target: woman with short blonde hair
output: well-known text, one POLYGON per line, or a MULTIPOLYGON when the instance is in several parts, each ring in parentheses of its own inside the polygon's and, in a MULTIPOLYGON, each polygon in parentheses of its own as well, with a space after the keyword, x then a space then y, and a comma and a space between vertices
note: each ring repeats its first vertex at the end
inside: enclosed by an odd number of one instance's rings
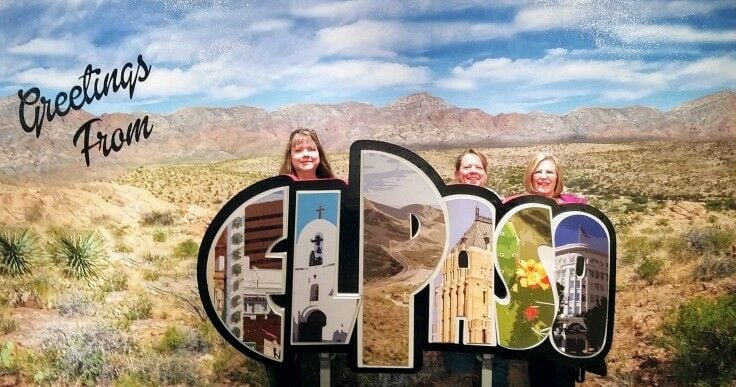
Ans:
POLYGON ((557 158, 551 154, 547 153, 536 153, 530 160, 525 170, 523 181, 526 193, 519 194, 506 198, 507 201, 517 197, 530 194, 547 197, 555 200, 559 204, 567 204, 578 203, 587 204, 587 199, 581 196, 564 191, 564 180, 562 171, 559 166, 560 164, 557 158))

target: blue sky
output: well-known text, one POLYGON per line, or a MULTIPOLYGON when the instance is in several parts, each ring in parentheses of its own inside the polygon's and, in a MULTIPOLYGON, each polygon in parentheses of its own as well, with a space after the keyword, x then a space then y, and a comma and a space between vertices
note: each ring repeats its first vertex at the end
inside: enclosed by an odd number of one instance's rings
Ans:
POLYGON ((493 219, 495 211, 483 201, 469 198, 459 198, 447 201, 448 213, 450 219, 450 236, 449 245, 451 248, 458 243, 460 239, 475 221, 475 209, 478 208, 480 215, 493 219))
POLYGON ((382 106, 411 93, 426 91, 460 107, 477 107, 491 114, 538 111, 562 114, 583 106, 617 107, 643 105, 666 110, 686 101, 718 91, 736 89, 736 1, 681 1, 417 1, 413 2, 341 1, 258 2, 185 0, 173 1, 45 0, 30 4, 0 0, 0 95, 15 95, 18 89, 38 86, 48 98, 77 84, 85 66, 90 63, 106 72, 134 61, 139 53, 154 67, 148 80, 138 84, 132 101, 121 92, 84 107, 93 113, 146 111, 167 114, 188 106, 230 106, 243 104, 272 110, 295 103, 336 103, 353 100, 382 106))
POLYGON ((296 233, 297 238, 305 226, 314 220, 319 219, 317 209, 321 207, 322 211, 321 218, 337 226, 337 217, 340 200, 340 195, 336 192, 299 192, 297 195, 297 202, 298 210, 296 223, 296 233))
POLYGON ((590 236, 592 240, 582 243, 587 243, 594 249, 604 252, 608 252, 608 240, 606 232, 598 222, 586 215, 571 215, 562 220, 557 226, 555 233, 555 244, 557 247, 580 242, 580 229, 582 228, 586 234, 590 236))

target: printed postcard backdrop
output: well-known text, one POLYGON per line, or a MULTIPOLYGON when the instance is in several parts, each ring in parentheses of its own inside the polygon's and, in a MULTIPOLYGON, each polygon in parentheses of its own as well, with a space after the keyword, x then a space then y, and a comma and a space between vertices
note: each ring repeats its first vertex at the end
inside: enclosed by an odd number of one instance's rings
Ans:
MULTIPOLYGON (((607 377, 587 373, 588 384, 734 383, 736 368, 717 347, 736 333, 711 329, 732 326, 736 278, 736 51, 736 5, 730 1, 410 1, 399 4, 356 0, 302 2, 43 0, 35 2, 0 1, 0 348, 0 384, 267 385, 274 375, 221 338, 206 315, 197 286, 197 257, 205 231, 224 204, 249 185, 279 174, 290 133, 299 126, 316 130, 338 178, 348 178, 348 147, 359 139, 381 140, 417 152, 448 184, 454 181, 454 160, 465 148, 476 148, 488 157, 488 187, 501 199, 524 192, 523 170, 536 152, 550 152, 559 159, 566 192, 583 196, 614 223, 617 266, 609 267, 606 227, 583 213, 549 219, 549 207, 528 204, 499 228, 493 205, 464 195, 443 199, 412 165, 378 152, 364 154, 370 183, 360 187, 359 216, 366 220, 364 251, 388 251, 389 260, 360 260, 362 299, 338 294, 336 237, 349 224, 324 210, 340 203, 340 190, 327 189, 291 197, 292 191, 275 189, 235 209, 216 235, 207 264, 209 300, 234 338, 276 362, 287 344, 307 348, 326 343, 361 342, 357 361, 367 365, 411 361, 415 336, 385 343, 385 333, 411 325, 412 286, 425 282, 431 307, 426 325, 428 343, 526 348, 543 335, 556 350, 576 358, 598 354, 609 332, 614 341, 606 359, 607 377), (445 280, 461 267, 482 276, 495 265, 508 289, 497 289, 499 281, 480 281, 462 302, 445 293, 445 280), (295 275, 287 277, 280 252, 266 253, 289 222, 294 222, 295 275), (380 223, 380 219, 407 219, 411 212, 423 226, 410 242, 389 244, 411 223, 380 223), (598 330, 608 317, 608 279, 617 272, 614 332, 598 330), (289 314, 267 296, 290 289, 296 306, 289 314), (503 306, 490 295, 516 291, 524 296, 503 306), (414 190, 402 193, 396 179, 410 181, 414 190), (685 350, 690 342, 703 343, 704 352, 685 350), (366 328, 359 332, 344 322, 355 319, 366 328), (294 219, 287 219, 291 202, 298 203, 294 219), (392 315, 392 325, 377 323, 392 315)), ((478 362, 425 352, 421 372, 414 374, 352 373, 344 354, 333 358, 333 379, 341 384, 431 384, 479 381, 478 362)), ((306 356, 299 379, 316 384, 316 358, 306 356)))

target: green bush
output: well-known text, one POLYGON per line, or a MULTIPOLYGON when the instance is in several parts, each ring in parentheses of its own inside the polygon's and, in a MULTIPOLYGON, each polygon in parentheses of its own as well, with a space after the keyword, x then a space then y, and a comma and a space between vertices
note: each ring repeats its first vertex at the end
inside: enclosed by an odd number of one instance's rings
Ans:
POLYGON ((113 225, 112 228, 112 235, 116 238, 121 238, 125 237, 128 233, 130 228, 128 225, 124 225, 119 227, 113 225))
POLYGON ((589 177, 585 176, 580 176, 580 177, 570 179, 570 180, 566 181, 566 187, 573 188, 577 190, 586 190, 593 187, 597 181, 589 177))
POLYGON ((146 213, 141 216, 140 224, 144 226, 171 226, 174 222, 174 218, 173 214, 169 211, 165 212, 153 211, 152 212, 146 213))
POLYGON ((228 381, 246 385, 261 386, 269 385, 269 380, 264 366, 257 362, 243 355, 229 345, 225 345, 214 352, 213 373, 214 378, 213 382, 221 382, 228 381))
POLYGON ((100 282, 99 291, 105 294, 112 292, 122 291, 128 289, 128 278, 126 274, 118 270, 118 271, 111 272, 104 277, 104 281, 100 282))
POLYGON ((729 254, 724 254, 720 255, 711 255, 703 257, 695 268, 694 273, 695 278, 699 280, 708 280, 727 277, 736 274, 736 257, 729 254))
POLYGON ((161 276, 160 272, 156 269, 152 270, 147 270, 147 269, 143 271, 143 278, 145 281, 152 282, 157 281, 161 276))
POLYGON ((633 196, 632 198, 631 196, 631 201, 634 203, 642 205, 646 204, 650 201, 649 200, 647 197, 643 196, 633 196))
POLYGON ((136 358, 132 367, 131 376, 144 385, 185 385, 187 386, 204 384, 200 372, 200 367, 196 360, 186 354, 175 354, 164 356, 157 352, 151 351, 146 351, 136 358))
POLYGON ((736 199, 732 197, 727 197, 729 198, 718 199, 707 201, 704 206, 709 210, 714 211, 719 211, 736 210, 736 199))
POLYGON ((647 212, 647 208, 646 204, 642 204, 631 201, 633 202, 628 202, 624 204, 624 211, 628 213, 637 212, 647 212))
POLYGON ((203 353, 211 350, 211 345, 205 335, 200 331, 186 326, 181 328, 174 326, 170 326, 165 332, 159 343, 155 347, 159 352, 168 353, 173 353, 179 351, 187 351, 203 353))
POLYGON ((152 236, 153 240, 154 241, 158 243, 162 243, 166 242, 168 236, 166 232, 165 231, 160 229, 156 229, 153 234, 152 236))
POLYGON ((15 351, 15 345, 12 341, 4 342, 0 349, 0 372, 13 372, 16 370, 15 351))
POLYGON ((143 379, 134 375, 126 374, 115 380, 113 387, 145 387, 147 384, 143 379))
POLYGON ((129 253, 133 251, 131 247, 127 245, 124 241, 121 240, 116 242, 114 247, 114 251, 122 253, 129 253))
POLYGON ((61 317, 90 316, 94 314, 97 306, 93 302, 93 300, 87 295, 77 290, 71 290, 57 297, 56 309, 61 317))
POLYGON ((680 237, 671 237, 664 240, 664 248, 668 255, 673 261, 682 262, 697 258, 692 255, 692 252, 688 246, 687 240, 683 237, 679 236, 680 237))
POLYGON ((199 249, 199 245, 192 239, 188 239, 182 242, 181 242, 175 246, 173 254, 175 257, 180 258, 196 257, 198 253, 199 249))
POLYGON ((650 256, 658 249, 662 246, 662 241, 659 239, 652 240, 647 237, 637 236, 626 238, 622 245, 623 254, 621 260, 623 264, 631 264, 645 257, 650 256))
POLYGON ((17 277, 4 281, 0 288, 4 290, 2 304, 13 307, 24 305, 28 303, 35 304, 36 307, 45 308, 51 307, 55 301, 59 289, 62 285, 58 278, 58 273, 48 270, 37 270, 30 275, 17 277))
POLYGON ((117 328, 125 330, 130 328, 134 321, 152 318, 153 303, 150 297, 145 293, 140 292, 113 309, 110 318, 114 320, 117 328))
POLYGON ((100 236, 95 232, 81 232, 83 233, 65 231, 60 229, 55 229, 50 231, 49 239, 46 244, 47 252, 52 262, 60 265, 65 276, 76 279, 90 279, 99 275, 107 255, 104 248, 104 243, 100 236))
POLYGON ((12 318, 11 313, 9 308, 2 306, 0 309, 0 335, 5 335, 14 331, 17 327, 17 322, 12 318))
POLYGON ((642 259, 642 260, 635 270, 635 271, 639 278, 645 281, 650 284, 652 283, 654 279, 660 272, 664 265, 663 261, 659 259, 647 256, 642 259))
POLYGON ((121 373, 120 364, 110 361, 111 357, 117 354, 130 354, 134 349, 134 345, 131 340, 114 328, 96 324, 89 324, 71 330, 66 326, 61 325, 53 327, 47 332, 44 340, 41 345, 41 350, 32 363, 39 364, 34 371, 34 379, 40 379, 44 381, 55 381, 61 384, 82 384, 87 385, 108 384, 121 373))
POLYGON ((731 293, 715 300, 696 298, 683 305, 666 320, 663 326, 663 331, 658 343, 674 354, 673 369, 676 378, 685 385, 728 385, 736 381, 736 312, 736 293, 731 293))
POLYGON ((13 231, 5 230, 0 234, 0 274, 10 276, 18 276, 30 273, 33 267, 35 257, 38 252, 38 238, 36 234, 28 229, 22 229, 13 231))
POLYGON ((651 227, 644 227, 646 228, 643 228, 639 231, 643 234, 652 235, 658 234, 658 231, 655 229, 651 227))
POLYGON ((690 231, 684 234, 684 238, 687 240, 689 248, 698 254, 714 253, 716 254, 724 252, 730 249, 735 239, 733 231, 716 227, 706 227, 706 228, 690 230, 690 231))
POLYGON ((174 352, 180 349, 184 346, 184 336, 182 332, 175 326, 171 326, 165 331, 163 336, 160 341, 156 347, 157 350, 161 352, 170 353, 174 352))
POLYGON ((147 252, 143 255, 143 259, 151 263, 162 263, 165 259, 165 257, 159 254, 153 253, 149 252, 147 252))
POLYGON ((133 320, 147 319, 152 317, 153 304, 151 299, 148 295, 141 293, 134 298, 130 300, 126 303, 126 312, 125 316, 130 319, 133 320))

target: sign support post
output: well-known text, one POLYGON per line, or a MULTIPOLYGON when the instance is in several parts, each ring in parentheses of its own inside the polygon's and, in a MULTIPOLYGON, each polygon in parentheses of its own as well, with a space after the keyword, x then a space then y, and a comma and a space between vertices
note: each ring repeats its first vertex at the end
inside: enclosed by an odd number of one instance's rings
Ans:
POLYGON ((320 387, 330 387, 330 353, 319 353, 320 373, 320 387))
POLYGON ((490 354, 483 354, 481 360, 482 364, 481 379, 481 387, 491 387, 492 383, 492 360, 493 356, 490 354))

